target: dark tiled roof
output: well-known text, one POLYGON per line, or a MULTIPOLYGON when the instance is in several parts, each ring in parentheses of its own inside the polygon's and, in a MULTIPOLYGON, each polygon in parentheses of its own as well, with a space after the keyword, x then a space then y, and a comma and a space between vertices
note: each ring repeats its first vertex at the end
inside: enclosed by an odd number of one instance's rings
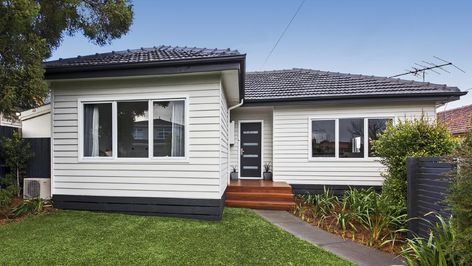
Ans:
POLYGON ((182 47, 160 46, 158 47, 137 49, 133 50, 115 51, 107 53, 99 53, 92 55, 82 56, 45 62, 45 68, 66 67, 79 67, 109 65, 137 63, 146 63, 168 61, 211 58, 223 57, 239 55, 241 54, 236 50, 224 49, 217 49, 182 47))
POLYGON ((292 69, 290 70, 280 70, 256 72, 248 72, 246 76, 245 102, 259 102, 293 100, 339 98, 359 97, 357 98, 377 96, 382 97, 406 95, 409 96, 436 95, 440 96, 451 95, 463 95, 457 87, 405 80, 391 78, 349 74, 322 71, 306 69, 292 69))
POLYGON ((472 105, 468 105, 462 107, 441 112, 439 112, 437 116, 439 121, 446 124, 446 125, 453 135, 458 135, 463 134, 472 128, 471 122, 472 114, 472 105))

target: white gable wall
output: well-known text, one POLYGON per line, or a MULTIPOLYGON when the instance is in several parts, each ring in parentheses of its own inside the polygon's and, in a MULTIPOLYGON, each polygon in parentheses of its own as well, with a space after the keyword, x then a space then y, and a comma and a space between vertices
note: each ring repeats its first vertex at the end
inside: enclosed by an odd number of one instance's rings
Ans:
POLYGON ((194 198, 219 199, 222 195, 222 188, 220 162, 223 153, 221 133, 224 129, 221 122, 223 110, 222 106, 225 102, 222 97, 220 75, 199 75, 187 77, 183 76, 155 78, 144 78, 56 82, 51 83, 52 92, 53 128, 52 136, 53 154, 52 173, 53 177, 52 194, 107 196, 194 198), (119 96, 122 100, 128 97, 147 99, 151 94, 155 97, 187 97, 188 101, 187 123, 188 127, 188 160, 161 161, 148 159, 139 160, 99 161, 92 162, 80 160, 78 152, 79 136, 78 115, 78 100, 82 98, 90 99, 95 97, 103 99, 119 96))
MULTIPOLYGON (((28 117, 25 118, 21 117, 22 122, 22 138, 51 138, 51 114, 49 110, 44 110, 41 114, 28 117)), ((26 112, 31 112, 30 110, 26 112)))
POLYGON ((273 181, 285 181, 292 184, 351 185, 360 185, 371 186, 382 185, 383 179, 380 175, 384 168, 376 158, 309 158, 310 146, 309 119, 314 118, 325 119, 367 117, 375 118, 390 117, 397 119, 405 119, 418 118, 423 115, 431 119, 435 119, 435 107, 432 103, 426 104, 399 104, 365 105, 357 106, 351 105, 323 107, 299 106, 274 107, 273 144, 273 181))

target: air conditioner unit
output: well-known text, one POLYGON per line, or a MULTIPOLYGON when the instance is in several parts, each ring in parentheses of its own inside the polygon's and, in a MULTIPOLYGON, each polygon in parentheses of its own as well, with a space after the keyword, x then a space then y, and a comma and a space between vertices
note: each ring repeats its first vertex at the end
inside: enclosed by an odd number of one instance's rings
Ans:
POLYGON ((25 178, 24 181, 23 194, 23 198, 26 199, 31 199, 38 198, 45 199, 47 200, 51 198, 51 186, 50 179, 48 178, 25 178))

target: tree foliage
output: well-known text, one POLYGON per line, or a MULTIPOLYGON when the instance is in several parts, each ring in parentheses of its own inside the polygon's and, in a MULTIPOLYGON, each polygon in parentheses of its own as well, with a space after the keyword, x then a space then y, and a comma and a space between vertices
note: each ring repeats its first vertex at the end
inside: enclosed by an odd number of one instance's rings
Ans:
POLYGON ((52 51, 59 46, 65 34, 71 36, 80 31, 93 42, 99 45, 104 45, 127 33, 133 19, 132 5, 126 0, 0 0, 0 112, 8 116, 14 116, 17 108, 27 109, 41 104, 47 94, 47 87, 43 79, 44 71, 41 63, 51 55, 52 51))
POLYGON ((404 121, 400 120, 393 124, 389 124, 384 132, 379 135, 378 139, 372 142, 376 155, 382 158, 381 162, 387 169, 383 174, 385 178, 382 190, 382 194, 391 200, 391 203, 397 205, 402 208, 406 208, 407 186, 407 173, 406 162, 408 157, 441 156, 450 155, 457 146, 457 141, 450 133, 445 126, 437 123, 432 123, 423 117, 418 119, 404 121))
POLYGON ((19 188, 20 187, 20 183, 25 174, 28 161, 33 157, 31 146, 26 142, 22 138, 19 133, 15 132, 11 138, 2 138, 0 144, 0 149, 1 153, 0 155, 3 159, 8 170, 9 170, 4 180, 0 180, 0 183, 7 186, 14 185, 19 188))
POLYGON ((457 235, 457 236, 453 244, 453 250, 460 259, 460 263, 463 265, 472 265, 472 181, 472 130, 468 132, 468 133, 454 156, 457 160, 457 168, 452 175, 452 180, 449 194, 447 200, 451 208, 453 219, 453 225, 456 231, 461 233, 457 235))

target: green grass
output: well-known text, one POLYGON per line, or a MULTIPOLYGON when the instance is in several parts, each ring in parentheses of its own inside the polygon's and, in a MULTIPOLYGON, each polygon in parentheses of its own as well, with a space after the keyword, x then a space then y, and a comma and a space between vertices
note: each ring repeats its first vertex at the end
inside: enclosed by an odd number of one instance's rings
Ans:
POLYGON ((349 263, 280 229, 264 220, 251 210, 226 208, 223 220, 218 222, 183 219, 72 211, 59 211, 50 214, 30 217, 19 223, 0 226, 0 265, 46 265, 62 264, 101 265, 134 264, 145 265, 149 264, 160 265, 350 265, 349 263))

